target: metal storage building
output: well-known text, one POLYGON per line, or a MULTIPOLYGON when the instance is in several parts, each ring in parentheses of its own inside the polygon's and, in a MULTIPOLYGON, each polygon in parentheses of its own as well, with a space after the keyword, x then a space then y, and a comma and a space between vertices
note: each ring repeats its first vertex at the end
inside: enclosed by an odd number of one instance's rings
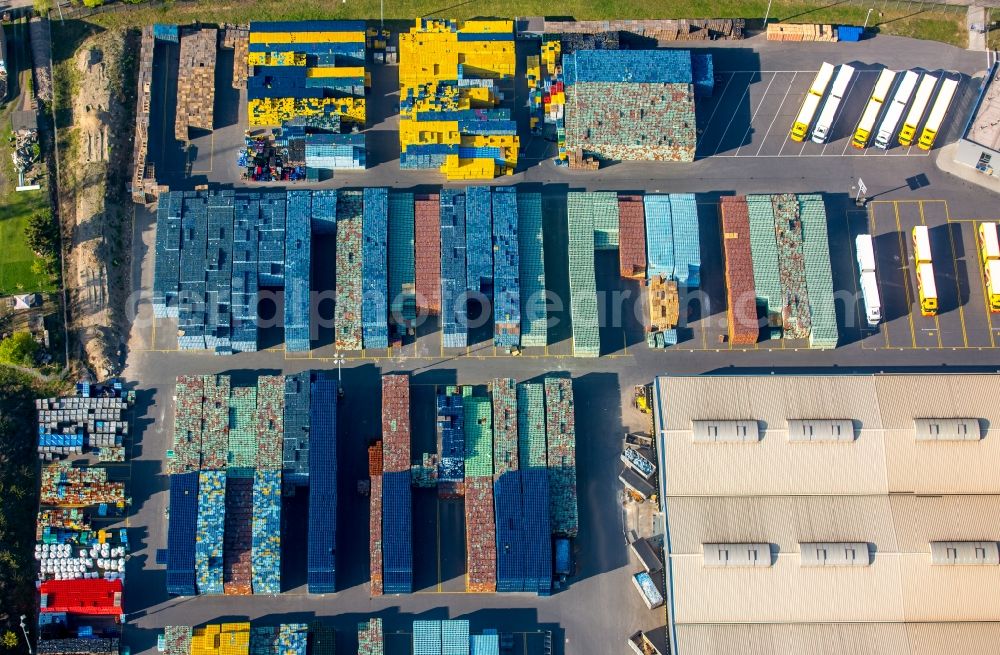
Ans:
POLYGON ((661 505, 664 509, 667 580, 671 653, 798 653, 808 652, 907 655, 991 651, 1000 627, 996 608, 1000 603, 1000 571, 991 552, 1000 538, 1000 524, 987 518, 1000 512, 1000 437, 994 427, 1000 419, 1000 375, 918 375, 658 377, 654 383, 655 424, 659 448, 661 505), (757 423, 756 440, 695 440, 695 424, 757 423))

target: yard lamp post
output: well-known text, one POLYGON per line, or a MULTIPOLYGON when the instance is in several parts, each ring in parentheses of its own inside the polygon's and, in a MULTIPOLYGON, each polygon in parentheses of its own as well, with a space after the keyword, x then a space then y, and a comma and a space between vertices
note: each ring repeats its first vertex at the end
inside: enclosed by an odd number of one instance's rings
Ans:
POLYGON ((863 32, 866 31, 867 27, 870 17, 871 14, 874 9, 874 7, 870 7, 872 8, 869 8, 867 13, 863 28, 863 32))
POLYGON ((768 3, 763 23, 764 25, 765 31, 766 29, 772 3, 772 0, 768 0, 768 3))
POLYGON ((27 616, 22 614, 20 617, 20 626, 24 635, 29 655, 33 655, 30 639, 28 634, 25 621, 27 616))
POLYGON ((343 397, 344 393, 342 382, 342 372, 341 368, 346 360, 344 354, 336 350, 333 355, 333 362, 337 365, 338 375, 338 397, 343 397))

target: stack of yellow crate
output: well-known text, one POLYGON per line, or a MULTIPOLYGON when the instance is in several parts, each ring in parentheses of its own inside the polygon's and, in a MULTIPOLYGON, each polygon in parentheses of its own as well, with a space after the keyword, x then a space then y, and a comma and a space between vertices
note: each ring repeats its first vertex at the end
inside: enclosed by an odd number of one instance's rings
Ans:
POLYGON ((510 115, 498 110, 503 98, 496 85, 498 81, 512 79, 516 66, 513 22, 508 20, 472 20, 461 23, 443 20, 418 19, 415 26, 399 37, 399 70, 401 94, 400 127, 401 162, 402 168, 438 168, 451 179, 489 179, 501 174, 512 174, 516 166, 519 143, 515 125, 510 115), (486 110, 475 115, 472 110, 486 110))
MULTIPOLYGON (((272 23, 251 23, 247 61, 252 73, 248 86, 248 117, 250 127, 278 126, 287 121, 298 118, 315 118, 318 128, 343 122, 364 126, 366 118, 365 88, 370 86, 370 77, 364 67, 366 34, 363 22, 327 21, 303 21, 272 23), (339 90, 338 97, 324 97, 330 95, 303 93, 301 87, 304 79, 330 79, 330 87, 339 90), (287 77, 298 78, 297 86, 291 91, 284 72, 273 67, 287 68, 287 77), (360 80, 356 84, 347 82, 348 77, 360 80)), ((305 84, 314 88, 314 82, 305 84)))
POLYGON ((193 630, 190 645, 190 655, 248 655, 249 647, 250 623, 233 623, 213 624, 193 630))

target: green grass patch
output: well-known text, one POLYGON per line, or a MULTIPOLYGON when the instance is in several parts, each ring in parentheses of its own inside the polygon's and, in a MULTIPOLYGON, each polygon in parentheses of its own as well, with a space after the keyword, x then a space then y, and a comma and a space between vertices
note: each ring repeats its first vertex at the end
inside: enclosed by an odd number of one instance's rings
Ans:
MULTIPOLYGON (((157 22, 188 23, 196 21, 211 22, 247 22, 253 20, 367 19, 379 18, 380 0, 350 0, 346 2, 323 0, 244 0, 237 2, 233 0, 201 1, 180 4, 170 3, 96 15, 86 20, 99 27, 131 27, 157 22)), ((512 16, 559 15, 584 20, 603 20, 621 18, 745 18, 759 23, 767 11, 767 0, 673 0, 668 3, 652 3, 635 0, 566 0, 556 7, 544 0, 518 0, 502 7, 503 13, 512 16)), ((871 15, 869 25, 883 33, 940 41, 965 48, 966 44, 964 29, 965 7, 890 1, 886 0, 871 15)), ((798 0, 772 0, 770 21, 780 21, 863 25, 870 6, 850 0, 829 3, 798 0)), ((399 0, 385 4, 386 20, 410 20, 418 16, 464 19, 482 15, 490 10, 479 3, 429 2, 425 0, 399 0)))

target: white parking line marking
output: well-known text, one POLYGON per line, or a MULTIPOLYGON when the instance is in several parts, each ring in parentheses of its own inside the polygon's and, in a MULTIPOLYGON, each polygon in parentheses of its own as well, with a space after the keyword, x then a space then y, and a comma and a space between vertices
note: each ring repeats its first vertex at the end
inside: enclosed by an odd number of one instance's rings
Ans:
POLYGON ((776 72, 772 77, 764 91, 756 108, 752 114, 746 131, 741 140, 741 144, 736 151, 735 156, 738 156, 743 144, 746 142, 753 129, 754 121, 757 115, 767 98, 767 94, 777 76, 776 72))
POLYGON ((748 94, 750 86, 754 83, 752 75, 739 101, 735 106, 734 110, 726 129, 722 134, 717 145, 716 149, 711 155, 716 155, 723 144, 726 136, 735 118, 737 112, 742 105, 748 94))
POLYGON ((758 149, 755 156, 759 156, 769 134, 789 94, 794 82, 797 73, 794 73, 790 81, 783 98, 771 121, 758 149))
POLYGON ((735 78, 735 72, 729 76, 729 77, 724 86, 715 107, 704 125, 704 132, 708 132, 709 127, 715 115, 722 103, 725 93, 733 79, 735 78))

